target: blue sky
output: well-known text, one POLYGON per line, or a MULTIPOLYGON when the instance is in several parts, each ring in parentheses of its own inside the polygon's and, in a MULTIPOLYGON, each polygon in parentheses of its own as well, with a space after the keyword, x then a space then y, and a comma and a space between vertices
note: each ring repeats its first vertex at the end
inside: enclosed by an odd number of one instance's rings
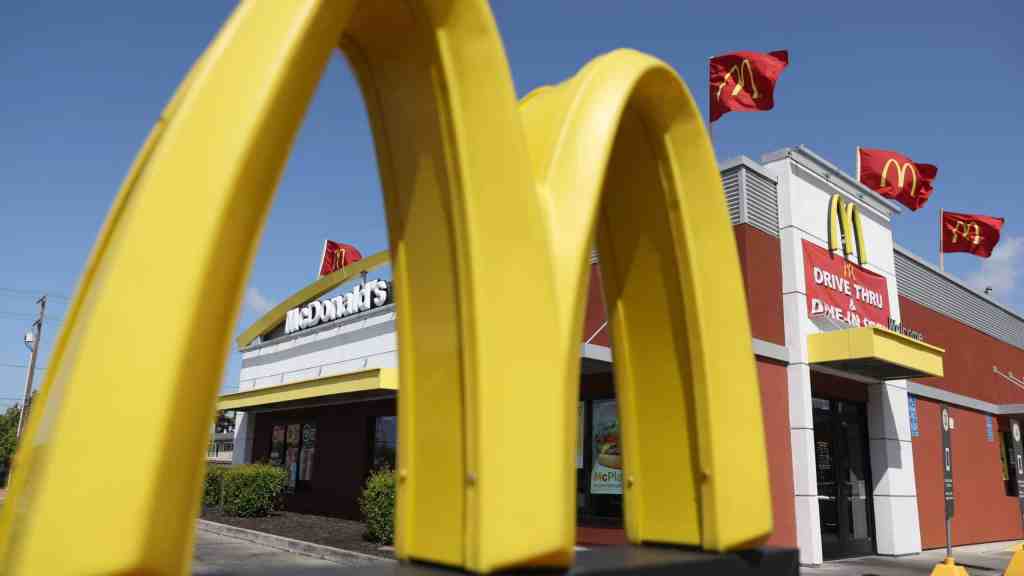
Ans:
MULTIPOLYGON (((965 255, 948 255, 946 269, 979 286, 993 285, 997 299, 1024 311, 1017 271, 1024 256, 1024 208, 1020 208, 1017 171, 1024 116, 1018 111, 1024 87, 1024 42, 1016 26, 1024 17, 1024 4, 1017 2, 694 2, 653 0, 624 2, 496 0, 492 3, 520 95, 540 85, 562 81, 593 56, 623 46, 650 52, 676 68, 706 111, 707 57, 727 51, 789 49, 791 62, 776 90, 776 109, 766 114, 729 114, 715 124, 715 146, 721 159, 743 154, 753 158, 782 147, 803 143, 850 173, 854 170, 854 146, 889 148, 940 167, 934 196, 922 210, 895 218, 896 241, 935 262, 938 208, 1006 216, 1002 244, 988 261, 965 255)), ((225 0, 195 0, 184 2, 0 2, 0 269, 0 407, 22 392, 27 352, 21 340, 35 310, 32 293, 53 293, 39 358, 44 369, 71 294, 95 237, 132 158, 175 87, 236 4, 225 0)), ((272 209, 235 334, 263 311, 313 279, 324 237, 353 243, 369 254, 387 246, 375 157, 363 104, 346 64, 339 56, 331 62, 299 136, 272 209)), ((230 387, 237 377, 237 358, 233 353, 225 380, 230 387)))

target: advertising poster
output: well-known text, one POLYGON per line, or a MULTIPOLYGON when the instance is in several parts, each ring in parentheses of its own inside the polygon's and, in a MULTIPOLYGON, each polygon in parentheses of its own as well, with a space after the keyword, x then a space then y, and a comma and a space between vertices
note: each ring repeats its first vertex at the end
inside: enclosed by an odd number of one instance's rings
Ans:
POLYGON ((576 445, 577 449, 576 454, 576 465, 577 469, 583 468, 583 451, 584 429, 584 419, 585 415, 584 408, 584 404, 582 401, 578 403, 578 415, 577 436, 576 445))
POLYGON ((302 443, 299 464, 299 481, 310 481, 312 478, 312 472, 315 450, 316 424, 304 424, 302 428, 302 443))
POLYGON ((273 427, 270 457, 270 464, 277 466, 283 466, 283 459, 285 436, 285 428, 281 425, 277 425, 273 427))
POLYGON ((287 447, 285 453, 285 468, 288 474, 287 487, 290 491, 294 490, 298 472, 298 465, 300 424, 292 424, 287 426, 287 447))
POLYGON ((622 459, 619 441, 619 429, 617 413, 617 404, 615 400, 594 401, 593 408, 592 442, 593 462, 590 485, 591 494, 622 494, 622 459))

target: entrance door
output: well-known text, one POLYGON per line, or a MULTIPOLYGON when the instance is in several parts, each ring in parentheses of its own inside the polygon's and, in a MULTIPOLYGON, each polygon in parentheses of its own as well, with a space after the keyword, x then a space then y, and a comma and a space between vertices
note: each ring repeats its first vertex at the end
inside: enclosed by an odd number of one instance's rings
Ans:
POLYGON ((873 517, 865 408, 864 404, 831 399, 813 398, 818 497, 824 558, 871 554, 875 552, 873 517))

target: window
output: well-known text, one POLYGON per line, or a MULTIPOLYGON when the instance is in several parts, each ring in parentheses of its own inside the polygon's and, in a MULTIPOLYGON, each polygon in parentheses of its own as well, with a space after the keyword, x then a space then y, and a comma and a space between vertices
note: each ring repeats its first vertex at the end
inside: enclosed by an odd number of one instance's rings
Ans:
POLYGON ((371 470, 386 467, 394 469, 396 464, 397 444, 397 420, 395 416, 384 416, 374 418, 374 425, 372 439, 371 470))
POLYGON ((293 492, 297 489, 307 489, 312 480, 315 457, 316 435, 316 425, 312 423, 290 423, 273 426, 270 451, 269 464, 283 468, 287 472, 286 491, 293 492))

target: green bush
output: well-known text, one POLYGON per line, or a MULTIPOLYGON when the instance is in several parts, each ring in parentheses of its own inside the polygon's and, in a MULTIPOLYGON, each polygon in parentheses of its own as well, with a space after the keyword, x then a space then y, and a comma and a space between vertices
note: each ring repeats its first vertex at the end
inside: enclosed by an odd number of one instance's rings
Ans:
POLYGON ((204 485, 203 505, 208 506, 217 506, 221 504, 224 474, 231 468, 226 466, 216 465, 211 465, 207 467, 204 485))
POLYGON ((224 513, 232 516, 247 517, 267 516, 274 510, 279 508, 286 483, 287 475, 283 469, 265 464, 253 464, 230 467, 223 473, 222 484, 222 506, 224 513))
POLYGON ((392 544, 394 535, 395 479, 393 471, 387 467, 372 472, 367 480, 359 500, 359 507, 367 527, 367 539, 371 541, 386 544, 392 544))
POLYGON ((15 405, 0 414, 0 486, 5 485, 8 478, 9 471, 17 448, 17 424, 19 417, 20 409, 20 405, 15 405))

